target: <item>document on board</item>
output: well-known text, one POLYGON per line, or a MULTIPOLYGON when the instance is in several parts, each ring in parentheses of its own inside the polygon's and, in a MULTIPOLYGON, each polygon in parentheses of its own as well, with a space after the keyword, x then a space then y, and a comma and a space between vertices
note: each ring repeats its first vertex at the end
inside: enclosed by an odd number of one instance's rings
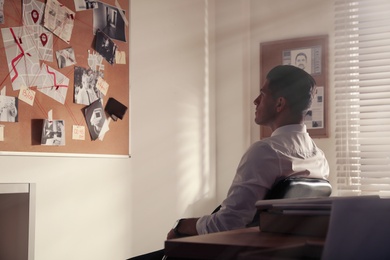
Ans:
POLYGON ((74 25, 75 13, 68 8, 62 4, 55 0, 47 0, 46 4, 45 13, 44 26, 56 35, 67 43, 71 42, 70 41, 74 25))
POLYGON ((39 57, 40 60, 51 62, 53 61, 53 34, 45 28, 43 26, 43 16, 45 7, 44 3, 33 0, 23 0, 23 23, 27 30, 26 31, 34 40, 39 57))
POLYGON ((35 42, 28 32, 27 27, 12 27, 8 28, 3 28, 1 29, 7 61, 9 71, 13 90, 19 90, 23 86, 33 86, 36 76, 39 72, 40 68, 38 51, 37 53, 36 48, 35 42))
POLYGON ((38 90, 48 96, 63 104, 65 103, 65 101, 69 84, 69 79, 64 75, 58 71, 52 68, 46 64, 42 64, 41 70, 37 78, 37 82, 38 90))

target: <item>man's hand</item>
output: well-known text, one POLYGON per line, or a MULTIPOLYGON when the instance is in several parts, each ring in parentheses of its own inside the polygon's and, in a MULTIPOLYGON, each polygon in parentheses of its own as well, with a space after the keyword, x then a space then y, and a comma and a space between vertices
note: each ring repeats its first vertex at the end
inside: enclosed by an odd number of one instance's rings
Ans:
POLYGON ((171 229, 167 235, 167 239, 171 239, 176 238, 188 236, 198 235, 198 233, 196 229, 196 225, 197 221, 199 218, 191 218, 187 219, 181 219, 179 224, 177 228, 176 229, 177 232, 174 231, 174 229, 171 229))

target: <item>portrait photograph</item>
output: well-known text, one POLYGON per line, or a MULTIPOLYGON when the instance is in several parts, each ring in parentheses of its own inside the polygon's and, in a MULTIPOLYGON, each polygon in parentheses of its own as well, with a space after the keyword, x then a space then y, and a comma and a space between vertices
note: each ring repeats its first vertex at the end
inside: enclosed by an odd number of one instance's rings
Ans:
POLYGON ((304 70, 308 73, 312 75, 321 74, 322 69, 321 64, 321 46, 315 46, 311 48, 304 48, 288 50, 284 50, 282 56, 283 60, 282 65, 292 65, 300 68, 304 70))

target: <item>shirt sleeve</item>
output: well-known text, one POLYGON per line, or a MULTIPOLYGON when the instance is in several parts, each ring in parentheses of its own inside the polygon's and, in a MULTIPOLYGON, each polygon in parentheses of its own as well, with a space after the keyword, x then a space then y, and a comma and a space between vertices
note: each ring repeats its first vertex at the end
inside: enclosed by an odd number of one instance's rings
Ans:
POLYGON ((275 181, 279 176, 280 170, 278 155, 274 150, 270 148, 268 144, 261 142, 257 142, 249 148, 243 156, 237 169, 236 175, 230 188, 226 199, 222 202, 220 210, 214 214, 201 217, 197 222, 196 228, 199 234, 203 234, 243 228, 251 222, 256 212, 255 203, 258 200, 263 199, 266 193, 272 186, 275 181))

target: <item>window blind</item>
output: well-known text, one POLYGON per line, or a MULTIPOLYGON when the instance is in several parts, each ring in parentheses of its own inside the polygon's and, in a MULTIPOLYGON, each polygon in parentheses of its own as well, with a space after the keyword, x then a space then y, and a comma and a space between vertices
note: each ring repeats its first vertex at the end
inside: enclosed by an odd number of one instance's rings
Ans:
POLYGON ((334 70, 335 88, 335 116, 337 187, 339 195, 364 195, 377 194, 381 196, 390 196, 390 0, 335 0, 335 66, 334 70))

